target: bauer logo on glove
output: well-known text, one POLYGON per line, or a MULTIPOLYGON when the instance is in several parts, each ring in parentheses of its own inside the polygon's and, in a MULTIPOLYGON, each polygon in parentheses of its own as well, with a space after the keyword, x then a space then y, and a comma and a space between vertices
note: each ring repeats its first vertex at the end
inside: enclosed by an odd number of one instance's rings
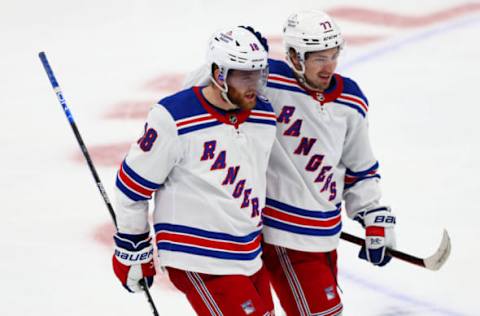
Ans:
POLYGON ((114 254, 119 260, 131 262, 140 261, 142 262, 153 257, 153 247, 151 247, 150 251, 141 253, 135 253, 123 251, 119 249, 115 249, 115 254, 114 254))
POLYGON ((139 281, 144 278, 146 279, 146 284, 150 287, 153 282, 153 277, 156 273, 153 260, 153 247, 149 233, 135 235, 131 234, 127 234, 117 233, 114 237, 114 239, 116 246, 112 260, 115 274, 125 288, 131 292, 138 292, 142 290, 139 281))
POLYGON ((396 218, 394 216, 388 215, 390 216, 379 215, 377 217, 376 215, 374 222, 375 224, 380 223, 388 223, 395 224, 396 222, 396 218))

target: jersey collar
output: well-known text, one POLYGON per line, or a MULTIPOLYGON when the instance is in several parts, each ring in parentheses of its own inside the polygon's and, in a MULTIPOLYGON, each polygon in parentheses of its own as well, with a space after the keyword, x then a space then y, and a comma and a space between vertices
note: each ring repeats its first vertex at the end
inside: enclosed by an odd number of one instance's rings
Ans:
POLYGON ((227 111, 223 111, 214 107, 204 96, 201 90, 202 87, 196 86, 192 88, 198 100, 204 109, 215 118, 219 121, 225 124, 232 125, 236 128, 242 123, 247 120, 252 110, 240 110, 232 112, 227 111))
POLYGON ((332 78, 330 85, 325 91, 321 92, 309 89, 305 86, 299 82, 302 88, 313 98, 321 104, 327 103, 333 101, 340 96, 343 90, 343 80, 341 76, 335 73, 332 78))

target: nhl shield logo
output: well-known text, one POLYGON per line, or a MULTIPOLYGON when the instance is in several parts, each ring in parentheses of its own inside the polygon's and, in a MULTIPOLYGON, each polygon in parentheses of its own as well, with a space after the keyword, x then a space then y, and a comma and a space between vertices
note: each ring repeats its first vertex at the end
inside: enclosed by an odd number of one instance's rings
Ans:
POLYGON ((236 124, 238 121, 237 116, 233 114, 230 114, 229 116, 229 120, 231 124, 236 124))
POLYGON ((324 291, 327 298, 327 300, 331 300, 335 298, 336 296, 333 286, 329 286, 331 287, 324 288, 324 291))
POLYGON ((324 93, 318 92, 317 91, 316 98, 320 101, 324 101, 325 99, 324 95, 322 94, 324 93))
POLYGON ((255 312, 256 309, 255 308, 252 302, 252 300, 249 300, 241 304, 241 306, 246 315, 249 315, 255 312))

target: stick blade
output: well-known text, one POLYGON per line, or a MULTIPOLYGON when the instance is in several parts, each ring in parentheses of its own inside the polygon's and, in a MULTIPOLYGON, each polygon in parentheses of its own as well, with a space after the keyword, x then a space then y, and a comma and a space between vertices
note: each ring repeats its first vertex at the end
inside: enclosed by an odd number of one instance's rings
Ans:
POLYGON ((441 243, 437 250, 433 255, 429 257, 424 259, 425 268, 435 271, 439 270, 444 264, 448 260, 451 250, 451 243, 449 235, 446 229, 444 229, 441 243))

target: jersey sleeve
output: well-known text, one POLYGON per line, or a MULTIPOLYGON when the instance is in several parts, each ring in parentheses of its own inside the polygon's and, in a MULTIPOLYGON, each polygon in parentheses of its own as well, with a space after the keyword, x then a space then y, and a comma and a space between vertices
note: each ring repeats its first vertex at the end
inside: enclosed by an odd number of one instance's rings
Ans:
POLYGON ((136 143, 132 144, 128 153, 121 165, 117 174, 115 193, 115 208, 119 232, 133 234, 149 232, 148 213, 148 201, 167 179, 171 171, 180 158, 181 154, 181 149, 175 123, 169 112, 162 105, 156 105, 150 111, 146 122, 143 135, 136 143))
POLYGON ((377 172, 379 165, 373 154, 369 137, 369 131, 368 116, 362 116, 355 114, 350 119, 343 151, 342 156, 342 164, 346 167, 345 182, 343 196, 348 216, 353 219, 359 212, 371 209, 379 206, 381 195, 379 182, 380 176, 377 172))

